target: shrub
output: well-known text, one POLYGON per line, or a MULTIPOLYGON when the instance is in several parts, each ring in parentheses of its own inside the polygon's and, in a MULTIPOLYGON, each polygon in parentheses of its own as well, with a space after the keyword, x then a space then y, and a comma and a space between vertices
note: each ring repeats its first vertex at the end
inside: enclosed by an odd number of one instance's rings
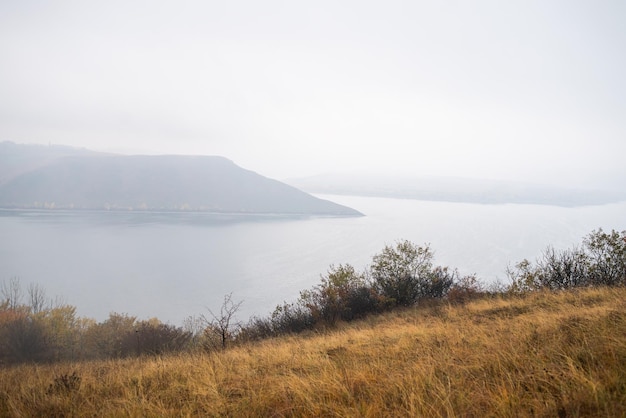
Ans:
POLYGON ((626 231, 618 232, 612 229, 611 233, 606 233, 600 230, 594 231, 585 238, 584 243, 587 256, 590 262, 589 275, 589 281, 596 285, 606 285, 610 286, 621 285, 626 285, 626 231))
POLYGON ((0 312, 0 364, 13 364, 27 362, 46 362, 50 361, 55 357, 49 343, 50 337, 44 325, 26 312, 17 310, 4 310, 0 312))
POLYGON ((271 315, 271 324, 275 335, 294 333, 299 333, 313 328, 315 324, 314 318, 308 309, 307 309, 300 303, 285 303, 282 305, 278 305, 271 315))
POLYGON ((447 295, 448 292, 458 275, 457 270, 451 270, 447 267, 442 267, 438 266, 431 270, 427 275, 425 280, 421 281, 420 285, 420 298, 442 298, 447 295))
POLYGON ((128 335, 134 332, 136 321, 136 317, 130 316, 126 314, 121 314, 113 312, 109 314, 109 318, 102 322, 93 325, 84 332, 83 339, 83 343, 90 357, 105 358, 113 358, 127 356, 133 353, 129 348, 128 342, 123 340, 128 339, 128 335))
POLYGON ((464 276, 454 282, 451 286, 447 296, 448 300, 453 303, 464 303, 481 295, 484 294, 483 287, 475 275, 467 275, 469 276, 464 276))
POLYGON ((275 330, 273 325, 271 319, 254 316, 244 325, 242 327, 240 332, 237 337, 239 341, 252 341, 264 339, 276 336, 275 330))
POLYGON ((59 376, 54 379, 53 383, 49 385, 47 392, 49 394, 53 394, 68 393, 76 391, 80 389, 81 377, 76 374, 76 371, 71 374, 64 374, 59 376))
POLYGON ((445 296, 453 282, 456 272, 450 270, 446 267, 433 267, 433 259, 434 255, 428 245, 423 246, 417 246, 409 241, 402 241, 397 243, 395 247, 385 246, 381 253, 374 256, 370 271, 374 289, 382 296, 390 300, 393 305, 409 306, 415 304, 420 298, 439 298, 445 296))
POLYGON ((301 302, 310 312, 315 322, 322 322, 327 325, 334 326, 338 320, 350 320, 361 317, 376 310, 378 306, 378 297, 366 283, 363 274, 358 274, 350 264, 336 266, 331 266, 326 276, 322 276, 321 283, 309 291, 302 292, 300 298, 301 302))
POLYGON ((606 233, 600 229, 589 234, 583 241, 582 249, 576 248, 560 251, 556 251, 553 247, 548 247, 534 265, 527 259, 506 270, 511 282, 510 291, 514 293, 525 292, 544 288, 554 290, 578 287, 600 285, 613 286, 626 285, 626 231, 606 233))
POLYGON ((555 251, 553 247, 548 247, 544 252, 537 263, 540 287, 555 290, 584 286, 590 284, 588 271, 589 267, 588 258, 586 254, 576 248, 559 252, 555 251))
POLYGON ((364 284, 353 288, 349 291, 346 297, 346 308, 342 319, 348 321, 362 318, 371 313, 379 312, 386 309, 385 300, 369 285, 364 284))
POLYGON ((136 324, 133 330, 127 331, 121 340, 121 354, 127 356, 135 354, 138 355, 158 355, 170 352, 180 351, 187 347, 191 340, 192 334, 172 325, 160 323, 157 319, 146 321, 141 321, 136 324))

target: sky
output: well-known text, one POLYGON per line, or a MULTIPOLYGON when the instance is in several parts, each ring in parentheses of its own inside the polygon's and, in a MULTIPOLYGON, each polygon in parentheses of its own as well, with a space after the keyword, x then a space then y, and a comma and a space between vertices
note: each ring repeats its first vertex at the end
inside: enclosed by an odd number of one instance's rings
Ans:
POLYGON ((196 154, 225 156, 244 168, 278 179, 334 172, 348 172, 503 179, 600 188, 622 188, 626 181, 626 1, 531 0, 509 1, 340 1, 240 1, 144 0, 70 1, 0 0, 0 139, 19 143, 60 144, 126 154, 196 154))

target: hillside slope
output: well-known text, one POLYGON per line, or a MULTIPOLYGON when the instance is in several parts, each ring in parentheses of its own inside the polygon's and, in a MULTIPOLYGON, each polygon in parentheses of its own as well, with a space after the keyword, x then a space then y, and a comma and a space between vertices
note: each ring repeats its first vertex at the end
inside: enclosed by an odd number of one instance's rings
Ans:
MULTIPOLYGON (((4 183, 0 185, 0 207, 11 208, 113 209, 132 210, 184 210, 247 213, 306 214, 352 216, 361 215, 357 211, 310 195, 295 188, 244 169, 223 157, 211 156, 128 156, 97 154, 63 155, 51 157, 41 153, 39 160, 24 158, 34 169, 20 168, 14 163, 13 175, 6 174, 4 183)), ((13 161, 19 157, 15 151, 13 161)))
POLYGON ((336 330, 248 343, 220 352, 189 354, 175 356, 43 366, 26 365, 0 370, 0 416, 325 416, 530 417, 625 416, 626 407, 626 288, 599 288, 557 292, 538 292, 519 297, 478 299, 458 306, 443 303, 397 311, 340 327, 336 330))

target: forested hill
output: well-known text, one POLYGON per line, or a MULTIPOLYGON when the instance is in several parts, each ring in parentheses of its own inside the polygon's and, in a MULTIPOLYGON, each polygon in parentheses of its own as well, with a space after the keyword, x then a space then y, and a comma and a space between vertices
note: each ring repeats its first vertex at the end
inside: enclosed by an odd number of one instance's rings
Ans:
POLYGON ((293 187, 242 168, 225 158, 214 156, 128 156, 102 154, 65 147, 22 145, 5 142, 0 144, 0 186, 0 208, 90 209, 131 210, 183 210, 240 213, 304 214, 350 216, 362 215, 357 211, 313 196, 293 187))

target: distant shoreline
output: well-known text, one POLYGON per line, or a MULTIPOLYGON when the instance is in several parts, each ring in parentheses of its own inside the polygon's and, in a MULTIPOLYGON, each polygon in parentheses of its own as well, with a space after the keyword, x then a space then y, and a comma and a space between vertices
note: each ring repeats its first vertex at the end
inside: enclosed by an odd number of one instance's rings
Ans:
POLYGON ((363 214, 356 215, 337 213, 338 214, 324 213, 285 212, 251 212, 239 211, 241 212, 224 211, 190 210, 191 209, 179 210, 157 209, 128 209, 118 208, 112 209, 78 208, 35 208, 21 207, 17 208, 11 207, 0 207, 0 212, 25 213, 42 213, 51 214, 55 213, 62 214, 81 213, 106 214, 110 213, 129 214, 168 214, 213 215, 239 216, 243 217, 250 216, 275 217, 308 217, 349 218, 366 216, 363 214))
POLYGON ((485 205, 506 205, 510 204, 519 205, 532 205, 549 206, 569 208, 575 208, 595 206, 599 206, 622 203, 626 202, 626 198, 620 197, 615 197, 614 199, 582 200, 570 201, 554 199, 535 199, 529 198, 507 199, 494 197, 472 198, 461 196, 446 195, 440 196, 415 195, 389 192, 361 191, 332 191, 315 189, 311 188, 305 190, 315 196, 347 196, 373 198, 380 198, 434 202, 461 203, 485 205))

